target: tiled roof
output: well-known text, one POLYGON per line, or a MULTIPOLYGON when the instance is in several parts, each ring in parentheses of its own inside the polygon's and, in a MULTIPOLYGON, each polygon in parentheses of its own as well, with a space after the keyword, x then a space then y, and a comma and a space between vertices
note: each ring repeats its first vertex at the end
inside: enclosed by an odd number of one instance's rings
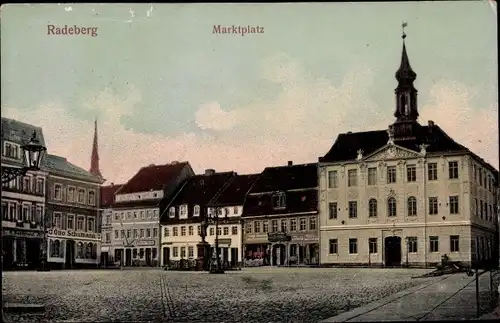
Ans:
POLYGON ((66 158, 59 156, 55 155, 47 154, 43 162, 42 166, 51 174, 58 175, 70 178, 86 180, 91 182, 98 183, 102 183, 102 179, 95 176, 86 170, 69 162, 66 158))
MULTIPOLYGON (((12 142, 17 144, 22 145, 26 143, 30 140, 35 130, 37 134, 37 139, 39 140, 41 145, 46 146, 45 142, 42 128, 12 119, 1 117, 1 137, 2 143, 1 148, 3 151, 3 142, 4 140, 12 142)), ((22 164, 25 160, 20 158, 18 164, 22 164)), ((8 163, 12 163, 10 159, 8 163)), ((45 159, 45 157, 42 158, 45 159)))
POLYGON ((185 167, 191 167, 188 162, 180 162, 176 163, 172 163, 163 165, 152 165, 142 168, 126 183, 122 187, 116 194, 126 194, 140 192, 144 192, 152 190, 161 190, 172 181, 177 178, 185 167))
POLYGON ((209 206, 230 206, 243 205, 248 192, 257 179, 259 178, 260 174, 251 174, 249 175, 238 175, 233 177, 220 193, 216 196, 210 201, 209 206))
MULTIPOLYGON (((355 160, 357 156, 357 151, 361 149, 365 157, 386 145, 389 139, 387 130, 378 130, 365 132, 343 133, 339 135, 331 148, 323 157, 319 157, 319 162, 335 162, 355 160)), ((498 171, 491 165, 462 145, 456 142, 441 129, 437 124, 420 126, 415 140, 396 140, 394 144, 417 152, 421 151, 419 145, 424 144, 430 145, 426 149, 426 153, 452 153, 457 152, 470 153, 483 162, 486 167, 496 174, 498 171)))
MULTIPOLYGON (((172 222, 170 218, 169 220, 167 209, 172 206, 188 205, 189 206, 199 205, 201 214, 200 219, 204 214, 207 204, 213 199, 215 195, 219 193, 232 177, 238 175, 234 172, 221 172, 208 175, 196 175, 187 179, 170 201, 162 201, 162 207, 160 211, 162 215, 161 220, 163 224, 165 221, 172 222)), ((188 207, 188 217, 190 218, 192 214, 192 207, 188 207)), ((178 218, 178 214, 176 214, 176 219, 178 218)))
MULTIPOLYGON (((324 156, 319 158, 319 162, 331 162, 355 160, 359 149, 363 149, 363 155, 368 155, 383 147, 387 144, 389 138, 386 130, 379 130, 377 131, 346 133, 340 134, 330 150, 324 156)), ((469 150, 467 148, 459 144, 452 139, 438 126, 434 124, 433 126, 421 126, 415 140, 396 140, 395 144, 400 146, 417 152, 420 151, 419 145, 424 144, 430 145, 426 149, 427 153, 442 152, 464 152, 469 150)))
POLYGON ((106 208, 111 206, 113 204, 114 200, 114 195, 118 189, 119 189, 124 185, 122 184, 116 185, 112 184, 112 185, 101 186, 100 189, 100 196, 101 202, 100 204, 102 208, 106 208))
POLYGON ((318 186, 317 173, 317 163, 311 163, 309 164, 302 164, 287 166, 265 168, 264 170, 254 184, 249 193, 269 192, 276 191, 285 191, 293 189, 300 189, 316 187, 318 186))
POLYGON ((269 193, 264 194, 248 195, 244 204, 242 217, 248 217, 262 215, 269 215, 284 214, 308 212, 317 212, 318 206, 318 193, 317 189, 307 189, 309 190, 297 191, 291 191, 285 192, 286 200, 286 207, 277 209, 273 207, 272 198, 273 194, 269 193))

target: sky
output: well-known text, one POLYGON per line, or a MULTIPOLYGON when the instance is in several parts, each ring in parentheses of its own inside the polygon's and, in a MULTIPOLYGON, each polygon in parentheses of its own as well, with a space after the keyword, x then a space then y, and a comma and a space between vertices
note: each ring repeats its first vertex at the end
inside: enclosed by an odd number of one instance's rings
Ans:
POLYGON ((411 66, 417 75, 420 124, 432 120, 453 138, 498 168, 498 85, 496 8, 487 1, 435 2, 407 2, 248 4, 64 4, 3 5, 1 9, 1 115, 42 127, 49 152, 64 157, 82 168, 89 169, 95 118, 98 123, 100 169, 108 183, 125 183, 143 166, 188 160, 197 174, 210 167, 218 171, 234 170, 241 174, 261 172, 265 167, 285 165, 289 160, 295 163, 315 162, 328 151, 339 133, 385 129, 394 122, 396 73, 401 58, 403 21, 408 22, 406 44, 411 66), (48 24, 57 27, 97 27, 97 35, 50 35, 48 24), (214 26, 259 26, 259 34, 214 34, 214 26))

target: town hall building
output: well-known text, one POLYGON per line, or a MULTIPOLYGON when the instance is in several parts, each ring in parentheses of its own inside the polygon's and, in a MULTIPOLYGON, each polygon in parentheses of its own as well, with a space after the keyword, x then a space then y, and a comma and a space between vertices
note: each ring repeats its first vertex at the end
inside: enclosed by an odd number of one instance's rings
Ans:
POLYGON ((319 262, 323 265, 415 266, 428 267, 439 263, 445 254, 449 260, 469 265, 475 261, 491 259, 496 249, 497 205, 496 199, 498 171, 470 150, 452 139, 445 131, 432 121, 422 126, 418 121, 417 91, 413 84, 417 76, 410 66, 403 32, 403 42, 401 64, 395 75, 398 85, 395 91, 396 100, 395 121, 387 130, 341 133, 329 151, 319 159, 318 173, 319 179, 319 218, 321 253, 319 262))

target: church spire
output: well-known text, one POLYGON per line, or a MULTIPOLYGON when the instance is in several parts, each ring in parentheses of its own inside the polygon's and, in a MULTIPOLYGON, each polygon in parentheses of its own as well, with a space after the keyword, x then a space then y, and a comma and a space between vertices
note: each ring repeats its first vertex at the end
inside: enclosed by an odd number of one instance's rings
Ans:
POLYGON ((418 115, 417 98, 417 91, 415 88, 413 83, 416 79, 417 75, 411 68, 405 44, 406 35, 404 29, 407 25, 406 21, 402 26, 403 30, 402 35, 403 44, 402 49, 401 60, 399 68, 395 73, 395 77, 399 83, 395 90, 396 102, 396 107, 394 115, 396 118, 394 125, 394 130, 396 138, 412 137, 418 125, 417 121, 419 114, 418 115))
POLYGON ((97 127, 97 118, 95 119, 94 128, 94 135, 92 151, 91 158, 91 163, 89 172, 95 176, 102 178, 102 174, 100 173, 99 166, 98 144, 97 127))

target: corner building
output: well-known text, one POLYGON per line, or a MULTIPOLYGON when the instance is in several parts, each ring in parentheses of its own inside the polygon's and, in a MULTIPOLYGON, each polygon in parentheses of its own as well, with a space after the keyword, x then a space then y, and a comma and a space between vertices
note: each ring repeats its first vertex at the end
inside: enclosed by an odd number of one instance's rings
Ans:
POLYGON ((345 266, 410 266, 429 267, 439 263, 445 254, 453 261, 468 265, 472 263, 491 259, 496 248, 497 204, 496 197, 498 171, 474 153, 448 136, 438 125, 431 121, 425 126, 418 124, 417 91, 413 84, 417 76, 410 65, 403 37, 401 65, 395 75, 399 85, 395 90, 396 101, 395 122, 385 130, 340 134, 331 148, 319 161, 318 171, 320 192, 319 207, 321 252, 320 261, 322 265, 345 266))

